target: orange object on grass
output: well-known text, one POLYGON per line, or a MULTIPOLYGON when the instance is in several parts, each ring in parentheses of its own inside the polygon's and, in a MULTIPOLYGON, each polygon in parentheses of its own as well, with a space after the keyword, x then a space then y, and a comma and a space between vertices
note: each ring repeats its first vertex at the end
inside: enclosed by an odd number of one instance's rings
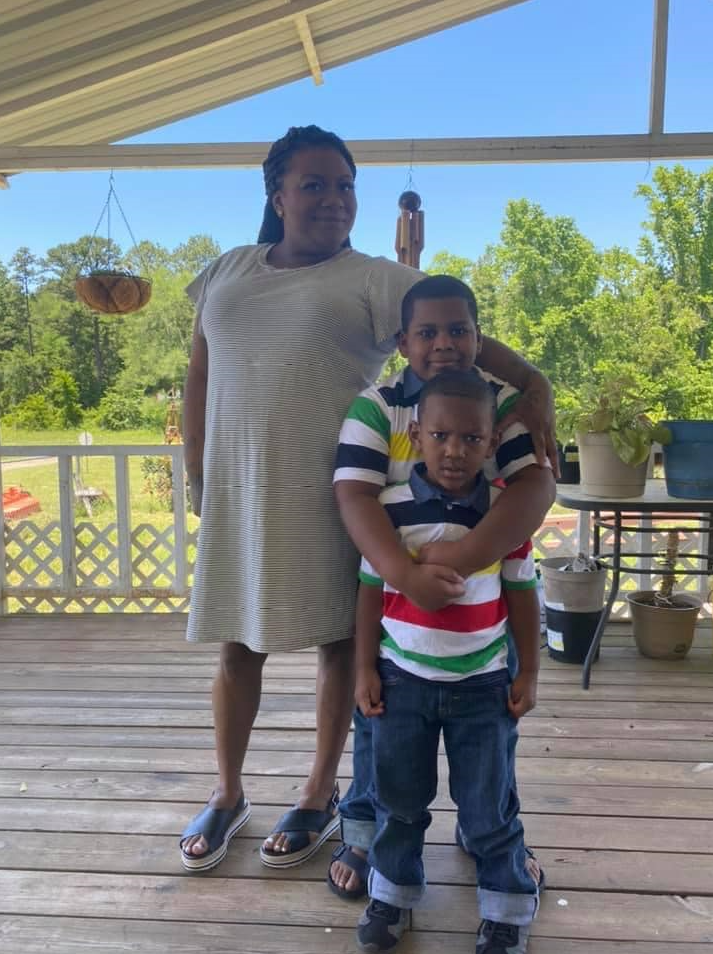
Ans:
POLYGON ((41 510, 39 501, 28 492, 17 486, 10 486, 2 494, 3 513, 4 517, 11 519, 16 519, 41 510))

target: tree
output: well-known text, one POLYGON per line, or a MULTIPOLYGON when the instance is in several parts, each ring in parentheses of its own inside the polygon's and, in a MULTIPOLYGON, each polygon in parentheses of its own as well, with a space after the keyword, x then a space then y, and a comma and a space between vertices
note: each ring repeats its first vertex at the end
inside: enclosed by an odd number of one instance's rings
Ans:
POLYGON ((713 168, 698 174, 679 165, 669 168, 658 166, 652 174, 653 185, 641 184, 635 194, 646 198, 649 217, 642 225, 647 233, 640 241, 639 249, 645 260, 656 268, 661 281, 672 280, 685 293, 701 317, 701 325, 697 338, 697 354, 704 361, 709 354, 713 332, 711 327, 713 314, 713 168))
POLYGON ((30 295, 39 273, 39 264, 37 259, 27 247, 20 247, 10 261, 12 276, 19 285, 23 299, 28 352, 31 356, 34 352, 30 302, 30 295))
POLYGON ((173 269, 178 272, 187 272, 193 277, 201 272, 221 254, 220 246, 209 235, 193 235, 185 242, 176 247, 172 255, 173 269))

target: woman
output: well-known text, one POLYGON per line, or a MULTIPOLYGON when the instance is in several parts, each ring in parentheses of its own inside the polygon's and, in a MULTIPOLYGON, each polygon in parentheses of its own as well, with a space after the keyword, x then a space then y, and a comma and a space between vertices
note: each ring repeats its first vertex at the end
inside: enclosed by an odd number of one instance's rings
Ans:
MULTIPOLYGON (((257 245, 227 251, 187 288, 198 309, 185 392, 184 431, 186 463, 194 504, 202 519, 187 638, 221 641, 220 662, 212 693, 220 781, 203 811, 186 827, 181 842, 182 864, 193 871, 213 867, 225 856, 229 840, 249 818, 250 806, 242 788, 241 769, 260 700, 262 667, 269 652, 318 647, 316 758, 298 805, 280 820, 260 852, 263 862, 280 866, 298 864, 311 855, 338 825, 335 777, 352 713, 354 604, 357 558, 341 525, 330 488, 334 458, 342 418, 355 395, 376 378, 400 327, 400 299, 421 274, 405 266, 353 251, 348 238, 356 215, 355 164, 344 143, 335 135, 313 126, 292 129, 272 146, 263 167, 268 201, 257 245)), ((540 457, 552 440, 549 385, 537 372, 503 346, 487 340, 480 363, 525 391, 531 408, 545 407, 548 425, 540 430, 540 457)), ((461 593, 460 576, 449 568, 426 563, 418 569, 423 586, 445 602, 461 593)))

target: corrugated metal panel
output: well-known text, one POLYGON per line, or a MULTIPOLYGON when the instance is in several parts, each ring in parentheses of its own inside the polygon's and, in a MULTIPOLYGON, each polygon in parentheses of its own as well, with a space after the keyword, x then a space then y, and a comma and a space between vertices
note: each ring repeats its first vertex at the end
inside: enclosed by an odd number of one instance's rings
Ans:
POLYGON ((308 64, 295 27, 294 14, 306 11, 322 69, 326 69, 523 0, 323 0, 319 2, 272 0, 237 3, 233 0, 199 3, 182 0, 103 0, 32 1, 0 9, 0 134, 5 144, 74 144, 114 141, 309 75, 308 64))

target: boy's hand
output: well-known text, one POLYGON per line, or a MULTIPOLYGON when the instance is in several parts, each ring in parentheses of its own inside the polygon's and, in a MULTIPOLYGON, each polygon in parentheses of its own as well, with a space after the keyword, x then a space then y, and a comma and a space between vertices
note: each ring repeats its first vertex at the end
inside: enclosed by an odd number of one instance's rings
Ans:
POLYGON ((538 466, 543 467, 548 459, 556 477, 560 477, 555 432, 555 412, 551 388, 546 380, 540 376, 533 376, 533 379, 512 409, 498 424, 498 429, 501 433, 514 423, 521 422, 531 434, 538 466))
POLYGON ((515 719, 519 719, 535 707, 537 696, 537 673, 520 672, 513 681, 510 687, 508 703, 509 712, 515 719))
POLYGON ((355 689, 355 701, 364 716, 368 718, 382 715, 384 711, 384 704, 381 698, 381 681, 377 669, 357 670, 355 689))
POLYGON ((407 575, 401 586, 397 587, 412 603, 424 610, 433 612, 452 602, 464 594, 465 588, 463 579, 458 572, 449 567, 431 563, 426 564, 418 563, 410 563, 407 575))

